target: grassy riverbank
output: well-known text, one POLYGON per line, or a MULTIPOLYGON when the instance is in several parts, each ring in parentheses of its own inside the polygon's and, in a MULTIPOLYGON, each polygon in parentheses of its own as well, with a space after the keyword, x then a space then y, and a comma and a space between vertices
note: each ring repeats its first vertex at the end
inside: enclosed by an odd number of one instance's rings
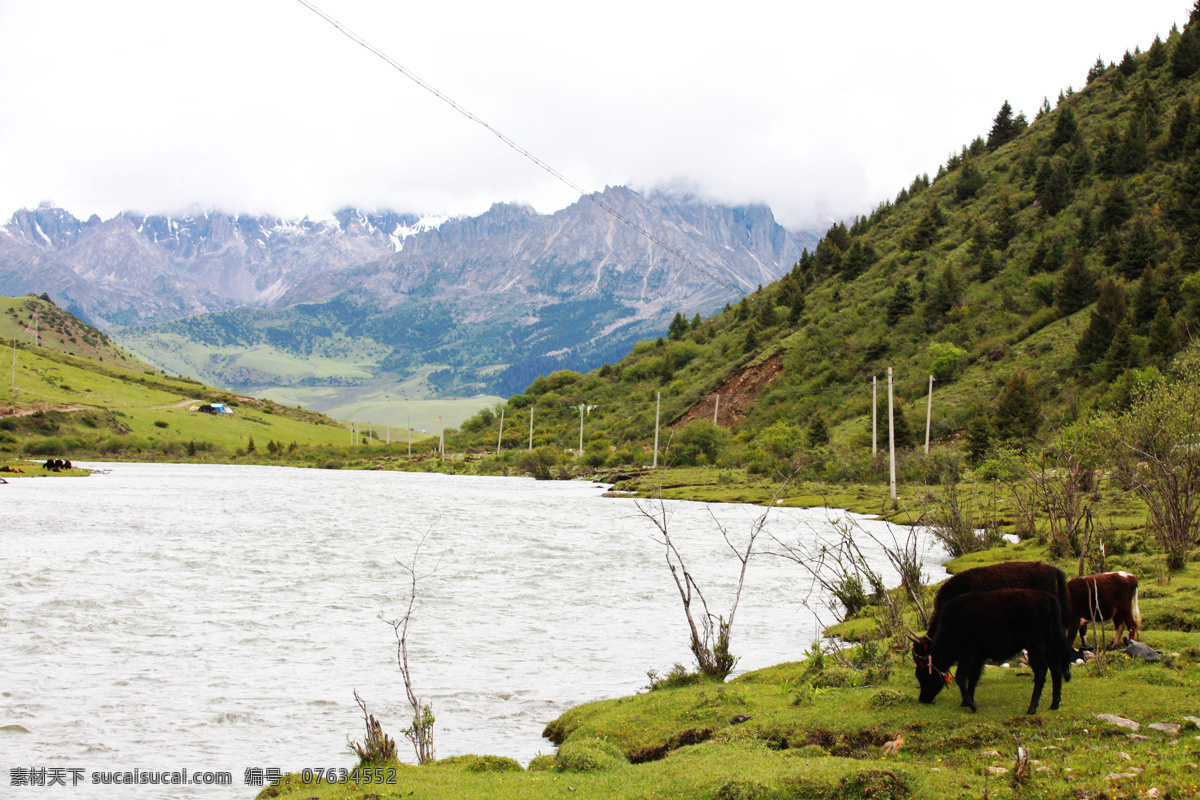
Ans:
MULTIPOLYGON (((777 665, 719 684, 677 672, 641 694, 580 705, 549 723, 546 732, 558 752, 536 758, 526 769, 511 759, 477 756, 452 758, 418 767, 394 763, 395 785, 303 785, 295 775, 258 796, 288 798, 432 797, 477 798, 555 798, 560 797, 741 799, 796 798, 987 798, 1194 797, 1200 785, 1200 730, 1186 718, 1200 714, 1200 570, 1194 562, 1172 575, 1158 568, 1159 556, 1135 549, 1109 557, 1108 569, 1126 568, 1141 575, 1142 640, 1165 655, 1155 664, 1114 652, 1073 670, 1059 710, 1051 711, 1049 684, 1037 716, 1025 716, 1033 681, 1024 666, 989 667, 980 683, 976 715, 959 706, 957 687, 950 686, 933 705, 920 705, 906 638, 889 626, 879 606, 868 606, 854 619, 831 630, 848 646, 835 655, 828 641, 803 661, 777 665), (1096 718, 1111 713, 1141 723, 1137 734, 1096 718), (1030 751, 1028 775, 1014 780, 1017 747, 1030 751), (1179 732, 1161 732, 1147 728, 1150 723, 1179 723, 1179 732), (884 755, 885 745, 902 740, 897 753, 884 755)), ((1044 547, 1031 540, 977 552, 951 563, 951 571, 1006 559, 1047 559, 1044 547)), ((913 607, 903 607, 909 623, 918 628, 913 607)), ((1078 566, 1065 560, 1058 563, 1072 575, 1078 566)), ((787 502, 803 503, 804 487, 787 502)), ((390 722, 394 735, 404 721, 390 722)))

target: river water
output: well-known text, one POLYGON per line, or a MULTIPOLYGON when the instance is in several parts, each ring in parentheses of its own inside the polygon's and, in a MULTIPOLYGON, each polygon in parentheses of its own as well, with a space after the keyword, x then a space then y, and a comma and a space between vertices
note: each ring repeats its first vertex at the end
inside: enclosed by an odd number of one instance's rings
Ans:
MULTIPOLYGON (((646 672, 692 662, 681 604, 650 523, 631 499, 603 498, 601 486, 583 482, 244 466, 90 464, 103 472, 87 478, 18 479, 0 487, 0 780, 4 790, 82 798, 250 798, 259 790, 246 784, 247 770, 353 767, 346 739, 362 739, 361 714, 352 694, 356 688, 410 761, 412 749, 399 733, 411 716, 397 664, 394 630, 378 617, 402 617, 409 597, 408 575, 396 560, 411 562, 419 538, 427 536, 417 566, 422 575, 408 641, 415 688, 436 712, 435 743, 438 757, 469 753, 504 755, 524 762, 554 747, 540 736, 545 725, 576 703, 636 693, 647 683, 646 672), (93 772, 230 772, 231 786, 94 786, 93 772), (43 768, 66 784, 44 789, 8 789, 43 768)), ((801 658, 818 633, 814 613, 803 604, 811 584, 794 563, 765 556, 752 559, 732 636, 739 672, 801 658)), ((764 508, 668 501, 669 526, 714 611, 727 614, 738 567, 717 524, 739 542, 764 508)), ((789 542, 829 531, 830 511, 773 509, 768 521, 773 534, 789 542)), ((929 546, 924 557, 931 577, 942 578, 941 551, 929 546)))

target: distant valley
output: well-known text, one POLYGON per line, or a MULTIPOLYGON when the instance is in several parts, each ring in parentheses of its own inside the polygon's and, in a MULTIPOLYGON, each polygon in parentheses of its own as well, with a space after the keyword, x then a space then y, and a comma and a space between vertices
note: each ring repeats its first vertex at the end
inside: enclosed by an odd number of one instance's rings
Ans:
POLYGON ((693 262, 685 263, 586 198, 554 214, 542 215, 525 206, 497 204, 479 217, 430 219, 411 214, 344 209, 326 219, 291 220, 210 213, 171 217, 127 214, 83 221, 52 205, 18 211, 0 231, 0 294, 48 293, 56 302, 159 368, 221 386, 362 421, 399 411, 403 403, 432 398, 505 396, 522 390, 536 375, 562 368, 585 370, 623 358, 636 341, 661 335, 676 314, 707 316, 740 299, 728 286, 747 294, 785 274, 816 237, 785 231, 765 206, 721 206, 686 195, 611 187, 594 197, 693 262))

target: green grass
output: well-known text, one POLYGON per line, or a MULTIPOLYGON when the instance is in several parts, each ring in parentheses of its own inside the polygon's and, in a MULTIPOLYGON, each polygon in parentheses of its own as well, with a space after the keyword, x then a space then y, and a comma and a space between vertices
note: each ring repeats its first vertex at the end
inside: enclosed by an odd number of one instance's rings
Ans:
MULTIPOLYGON (((1051 711, 1048 685, 1037 716, 1024 715, 1033 684, 1027 666, 988 667, 977 689, 978 714, 959 706, 957 686, 948 687, 931 705, 920 704, 905 637, 879 639, 868 612, 864 622, 836 628, 838 636, 867 637, 877 648, 870 671, 845 668, 828 655, 746 673, 727 683, 701 681, 580 705, 548 724, 546 735, 559 746, 557 754, 537 756, 525 771, 505 759, 453 758, 419 767, 397 764, 394 786, 302 785, 296 775, 259 797, 305 798, 400 797, 513 798, 601 797, 622 798, 963 798, 1065 798, 1140 796, 1153 786, 1161 797, 1196 797, 1200 774, 1200 731, 1183 719, 1195 713, 1200 680, 1200 601, 1200 565, 1194 562, 1165 584, 1142 572, 1142 609, 1148 623, 1141 640, 1168 655, 1161 663, 1148 663, 1116 653, 1072 670, 1072 680, 1064 684, 1062 708, 1051 711), (1010 780, 1018 746, 1028 748, 1032 759, 1029 777, 1019 785, 1010 780), (1141 739, 1096 717, 1113 713, 1142 723, 1141 739), (1151 722, 1177 722, 1188 728, 1176 736, 1147 729, 1151 722), (884 743, 904 740, 896 754, 884 755, 884 743)), ((952 570, 1014 557, 1040 558, 1045 555, 1031 543, 983 552, 952 563, 952 570)), ((1140 570, 1136 553, 1113 566, 1140 570)), ((865 657, 852 648, 844 653, 852 660, 865 657)))

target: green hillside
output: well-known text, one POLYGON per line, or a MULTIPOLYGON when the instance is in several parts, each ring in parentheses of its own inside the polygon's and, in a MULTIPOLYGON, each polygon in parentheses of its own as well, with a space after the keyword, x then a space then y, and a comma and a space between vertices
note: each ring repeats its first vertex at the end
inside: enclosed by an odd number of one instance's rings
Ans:
MULTIPOLYGON (((806 251, 789 275, 703 321, 678 316, 669 338, 639 343, 625 359, 585 375, 565 371, 542 377, 505 404, 505 446, 521 447, 533 408, 536 444, 578 448, 579 404, 591 407, 584 418, 585 458, 591 465, 648 462, 658 392, 674 464, 710 464, 766 473, 799 460, 809 477, 841 481, 885 478, 886 462, 871 456, 871 381, 879 379, 879 447, 886 448, 887 370, 895 375, 898 447, 907 454, 924 444, 929 378, 933 376, 932 444, 982 457, 999 446, 1028 444, 1093 410, 1115 410, 1127 405, 1133 388, 1167 370, 1200 323, 1200 33, 1196 24, 1114 64, 1093 64, 1084 86, 1043 105, 1029 123, 1004 102, 989 131, 964 146, 930 177, 923 175, 867 215, 832 226, 812 252, 806 251)), ((500 406, 467 421, 453 446, 496 445, 500 406)))
MULTIPOLYGON (((231 393, 156 370, 118 348, 103 335, 44 298, 0 298, 0 462, 43 458, 229 461, 247 460, 271 463, 334 463, 363 451, 345 425, 319 413, 231 393), (235 413, 227 415, 200 414, 199 407, 214 403, 224 403, 235 413)), ((382 423, 361 434, 368 442, 390 438, 382 423)), ((406 429, 392 427, 390 439, 407 444, 406 429)), ((417 434, 416 442, 431 438, 417 434)))

